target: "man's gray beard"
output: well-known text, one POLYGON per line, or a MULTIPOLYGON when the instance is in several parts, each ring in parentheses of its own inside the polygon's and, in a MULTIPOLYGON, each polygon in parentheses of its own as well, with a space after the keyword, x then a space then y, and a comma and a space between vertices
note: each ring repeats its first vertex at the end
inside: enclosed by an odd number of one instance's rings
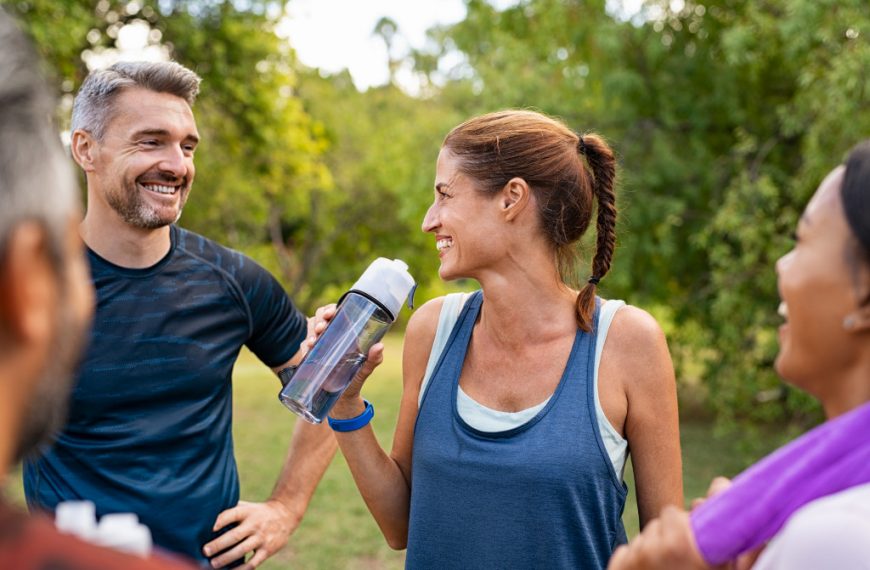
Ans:
MULTIPOLYGON (((117 212, 126 223, 138 228, 148 230, 157 229, 175 223, 180 219, 183 209, 184 201, 175 219, 170 221, 160 218, 152 208, 144 201, 139 193, 138 184, 133 180, 131 192, 129 183, 123 182, 118 192, 107 192, 106 197, 107 203, 117 212)), ((178 192, 185 192, 183 188, 178 192)))
POLYGON ((73 309, 63 302, 57 319, 58 323, 57 333, 50 347, 48 359, 28 406, 19 435, 17 451, 15 455, 16 462, 38 454, 48 445, 52 443, 67 419, 68 403, 75 371, 81 358, 81 350, 87 343, 89 335, 72 317, 73 309))

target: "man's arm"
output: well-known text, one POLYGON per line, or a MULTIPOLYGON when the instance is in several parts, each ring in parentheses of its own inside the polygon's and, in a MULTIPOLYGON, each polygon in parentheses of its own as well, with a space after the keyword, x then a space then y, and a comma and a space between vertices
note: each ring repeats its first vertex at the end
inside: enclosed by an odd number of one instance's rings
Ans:
MULTIPOLYGON (((253 556, 242 568, 253 569, 284 547, 290 536, 299 525, 316 487, 338 449, 335 437, 326 423, 315 425, 298 418, 287 456, 271 496, 267 501, 260 503, 241 501, 234 507, 222 512, 217 518, 214 527, 215 532, 235 522, 237 526, 204 546, 203 551, 207 557, 217 556, 211 560, 212 567, 219 568, 254 552, 253 556)), ((283 365, 273 368, 275 373, 291 365, 298 365, 307 352, 308 344, 303 341, 303 345, 292 359, 283 365)), ((308 337, 314 336, 313 325, 314 319, 309 319, 308 337)))

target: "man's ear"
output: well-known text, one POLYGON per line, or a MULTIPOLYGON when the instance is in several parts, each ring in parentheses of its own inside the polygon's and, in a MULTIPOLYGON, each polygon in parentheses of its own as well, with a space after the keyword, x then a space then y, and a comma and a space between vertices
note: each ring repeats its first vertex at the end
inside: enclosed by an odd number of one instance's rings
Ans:
POLYGON ((95 170, 94 164, 96 159, 97 147, 97 142, 91 134, 80 129, 73 132, 71 140, 71 154, 76 163, 86 172, 91 172, 95 170))
POLYGON ((531 191, 525 180, 519 177, 515 177, 508 181, 503 188, 500 197, 501 207, 507 221, 514 221, 528 206, 531 201, 531 191))
POLYGON ((55 314, 59 296, 59 279, 52 261, 46 231, 38 222, 25 222, 14 228, 7 241, 0 268, 0 323, 6 336, 16 343, 47 342, 53 335, 56 322, 55 314))

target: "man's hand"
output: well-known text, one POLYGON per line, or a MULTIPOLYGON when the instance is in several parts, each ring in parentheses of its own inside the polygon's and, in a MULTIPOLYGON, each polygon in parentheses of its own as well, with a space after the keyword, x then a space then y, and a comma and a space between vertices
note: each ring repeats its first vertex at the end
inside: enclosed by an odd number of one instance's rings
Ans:
POLYGON ((301 517, 294 514, 287 506, 276 500, 269 500, 262 503, 255 503, 240 501, 236 506, 221 513, 216 520, 213 530, 218 531, 233 523, 238 525, 204 546, 203 553, 211 559, 211 563, 214 568, 219 568, 245 557, 249 552, 254 552, 253 556, 242 568, 246 570, 255 568, 286 545, 290 536, 298 526, 301 517))

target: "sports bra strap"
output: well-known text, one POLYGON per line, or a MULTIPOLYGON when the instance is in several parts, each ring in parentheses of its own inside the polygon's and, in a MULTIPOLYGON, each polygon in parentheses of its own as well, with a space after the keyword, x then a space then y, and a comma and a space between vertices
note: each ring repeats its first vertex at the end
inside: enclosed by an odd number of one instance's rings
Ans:
POLYGON ((444 297, 435 336, 420 389, 418 400, 418 406, 422 401, 426 387, 456 323, 461 313, 463 307, 470 294, 466 293, 451 293, 444 297))

